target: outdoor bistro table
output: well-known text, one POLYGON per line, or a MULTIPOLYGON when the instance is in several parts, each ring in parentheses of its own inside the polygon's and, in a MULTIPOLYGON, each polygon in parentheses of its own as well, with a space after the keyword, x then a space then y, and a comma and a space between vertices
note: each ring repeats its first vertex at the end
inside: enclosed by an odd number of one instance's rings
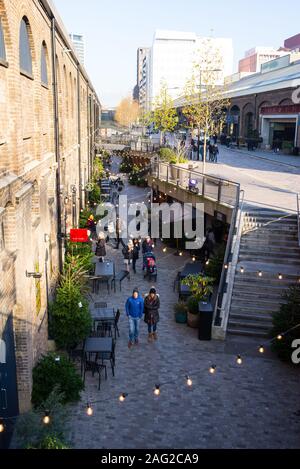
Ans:
MULTIPOLYGON (((107 261, 101 262, 99 261, 95 263, 95 270, 94 277, 96 277, 94 281, 95 282, 97 283, 98 281, 103 279, 107 282, 108 292, 109 290, 109 284, 111 279, 114 278, 115 274, 115 266, 113 261, 107 261)), ((93 290, 95 291, 95 287, 93 290)))
POLYGON ((190 263, 186 264, 183 270, 180 275, 180 276, 182 279, 190 275, 195 275, 199 274, 203 272, 203 267, 201 262, 193 262, 195 263, 190 263))
POLYGON ((115 323, 115 315, 114 308, 99 308, 91 307, 90 310, 91 315, 94 322, 94 329, 96 329, 97 322, 103 325, 113 326, 115 323))
POLYGON ((84 352, 85 354, 90 353, 95 353, 100 359, 104 359, 107 355, 111 355, 113 351, 113 340, 110 336, 109 338, 103 337, 91 337, 86 339, 84 347, 84 352))

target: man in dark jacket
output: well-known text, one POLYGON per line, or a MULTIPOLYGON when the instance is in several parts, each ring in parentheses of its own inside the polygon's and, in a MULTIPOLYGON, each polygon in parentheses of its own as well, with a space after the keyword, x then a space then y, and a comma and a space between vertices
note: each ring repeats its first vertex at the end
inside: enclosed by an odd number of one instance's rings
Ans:
POLYGON ((139 340, 139 333, 140 321, 143 315, 144 311, 144 303, 143 299, 139 294, 138 288, 133 290, 133 295, 127 299, 125 307, 127 316, 129 320, 129 340, 128 347, 131 349, 134 343, 138 346, 139 340))
POLYGON ((145 297, 144 304, 144 309, 145 315, 144 320, 148 325, 148 341, 152 343, 152 339, 157 340, 157 324, 159 321, 159 317, 160 299, 154 287, 151 287, 149 294, 145 297))
POLYGON ((148 235, 144 241, 143 240, 142 246, 142 250, 143 254, 150 253, 148 252, 153 252, 154 244, 150 237, 148 235))

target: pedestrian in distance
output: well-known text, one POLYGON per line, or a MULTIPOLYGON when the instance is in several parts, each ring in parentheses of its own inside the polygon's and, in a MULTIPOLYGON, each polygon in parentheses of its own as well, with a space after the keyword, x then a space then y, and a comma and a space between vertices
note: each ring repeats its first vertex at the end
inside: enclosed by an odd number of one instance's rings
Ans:
POLYGON ((209 144, 209 162, 213 162, 214 160, 214 146, 211 144, 209 144))
POLYGON ((216 164, 218 161, 219 149, 217 144, 216 143, 213 147, 213 160, 216 164))
POLYGON ((104 262, 104 259, 106 255, 106 245, 105 236, 103 232, 100 232, 98 238, 96 245, 95 255, 98 257, 100 262, 104 262))
POLYGON ((97 237, 96 228, 96 223, 93 215, 90 215, 87 221, 87 225, 86 225, 88 229, 91 233, 91 238, 94 239, 97 237))
POLYGON ((133 244, 132 261, 133 271, 136 275, 136 263, 139 258, 140 246, 140 240, 136 239, 133 239, 133 244))
POLYGON ((138 288, 135 288, 131 297, 128 298, 125 305, 126 314, 128 318, 129 322, 129 339, 128 346, 130 350, 134 344, 139 345, 139 339, 140 321, 144 313, 144 302, 143 298, 139 294, 138 288))
POLYGON ((149 294, 145 297, 144 302, 144 314, 145 312, 144 320, 148 327, 148 341, 151 342, 154 340, 157 340, 158 336, 157 335, 157 325, 159 321, 159 317, 160 299, 154 287, 152 287, 149 292, 149 294))
POLYGON ((150 236, 147 236, 145 240, 143 241, 142 246, 142 251, 143 255, 150 252, 153 252, 154 247, 154 243, 151 239, 150 236))
POLYGON ((123 248, 122 252, 124 257, 124 260, 125 268, 129 275, 127 276, 128 280, 130 280, 130 264, 132 264, 133 256, 133 242, 130 240, 127 245, 123 248))

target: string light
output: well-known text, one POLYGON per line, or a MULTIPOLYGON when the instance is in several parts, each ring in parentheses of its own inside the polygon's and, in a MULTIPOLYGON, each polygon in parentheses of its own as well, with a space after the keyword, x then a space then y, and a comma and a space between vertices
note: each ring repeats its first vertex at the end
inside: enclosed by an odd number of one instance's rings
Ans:
POLYGON ((157 396, 159 396, 161 391, 160 390, 160 386, 158 385, 156 385, 154 390, 154 394, 157 396))
POLYGON ((186 383, 188 387, 192 387, 193 383, 192 379, 188 376, 186 376, 187 383, 186 381, 186 383))
POLYGON ((262 271, 259 271, 258 274, 259 277, 262 277, 263 274, 262 271))
POLYGON ((281 341, 283 338, 283 334, 279 334, 277 337, 277 340, 281 341))
POLYGON ((225 264, 224 266, 225 270, 228 270, 228 264, 225 264))
POLYGON ((243 274, 245 270, 244 271, 244 267, 241 267, 240 270, 241 273, 243 274))
POLYGON ((50 416, 48 411, 46 411, 44 416, 43 418, 43 422, 46 426, 47 425, 50 423, 50 416))
POLYGON ((124 402, 127 396, 127 394, 123 393, 122 393, 119 398, 120 403, 121 402, 124 402))
POLYGON ((206 261, 206 265, 208 266, 210 262, 209 259, 206 261))
POLYGON ((278 279, 281 280, 283 279, 283 276, 280 272, 278 275, 278 279))
POLYGON ((179 256, 183 256, 183 252, 179 252, 179 256))
POLYGON ((89 403, 87 405, 86 412, 88 416, 92 416, 93 414, 93 409, 89 403))
POLYGON ((196 257, 194 255, 192 258, 193 263, 194 262, 196 261, 196 257))
POLYGON ((216 372, 216 365, 212 365, 209 370, 210 373, 213 374, 216 372))
POLYGON ((0 423, 0 433, 3 433, 5 431, 5 427, 3 422, 1 420, 0 423))
POLYGON ((261 345, 259 348, 259 353, 263 354, 265 351, 264 347, 261 345))
POLYGON ((239 354, 237 357, 237 364, 241 365, 243 362, 242 358, 239 354))
POLYGON ((167 252, 167 248, 165 246, 163 249, 164 254, 165 253, 167 252))

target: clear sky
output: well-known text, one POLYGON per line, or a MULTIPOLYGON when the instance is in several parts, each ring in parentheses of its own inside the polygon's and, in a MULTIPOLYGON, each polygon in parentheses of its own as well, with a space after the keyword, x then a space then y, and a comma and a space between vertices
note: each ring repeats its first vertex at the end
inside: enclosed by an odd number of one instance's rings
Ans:
POLYGON ((243 56, 245 51, 255 46, 282 46, 285 38, 300 33, 300 0, 286 0, 282 3, 277 0, 205 0, 57 0, 53 0, 68 31, 84 34, 86 42, 86 69, 104 106, 116 106, 122 97, 131 94, 136 81, 136 53, 138 47, 151 45, 155 29, 165 29, 194 32, 200 35, 210 35, 213 29, 215 37, 232 37, 235 55, 235 70, 239 59, 243 56))

